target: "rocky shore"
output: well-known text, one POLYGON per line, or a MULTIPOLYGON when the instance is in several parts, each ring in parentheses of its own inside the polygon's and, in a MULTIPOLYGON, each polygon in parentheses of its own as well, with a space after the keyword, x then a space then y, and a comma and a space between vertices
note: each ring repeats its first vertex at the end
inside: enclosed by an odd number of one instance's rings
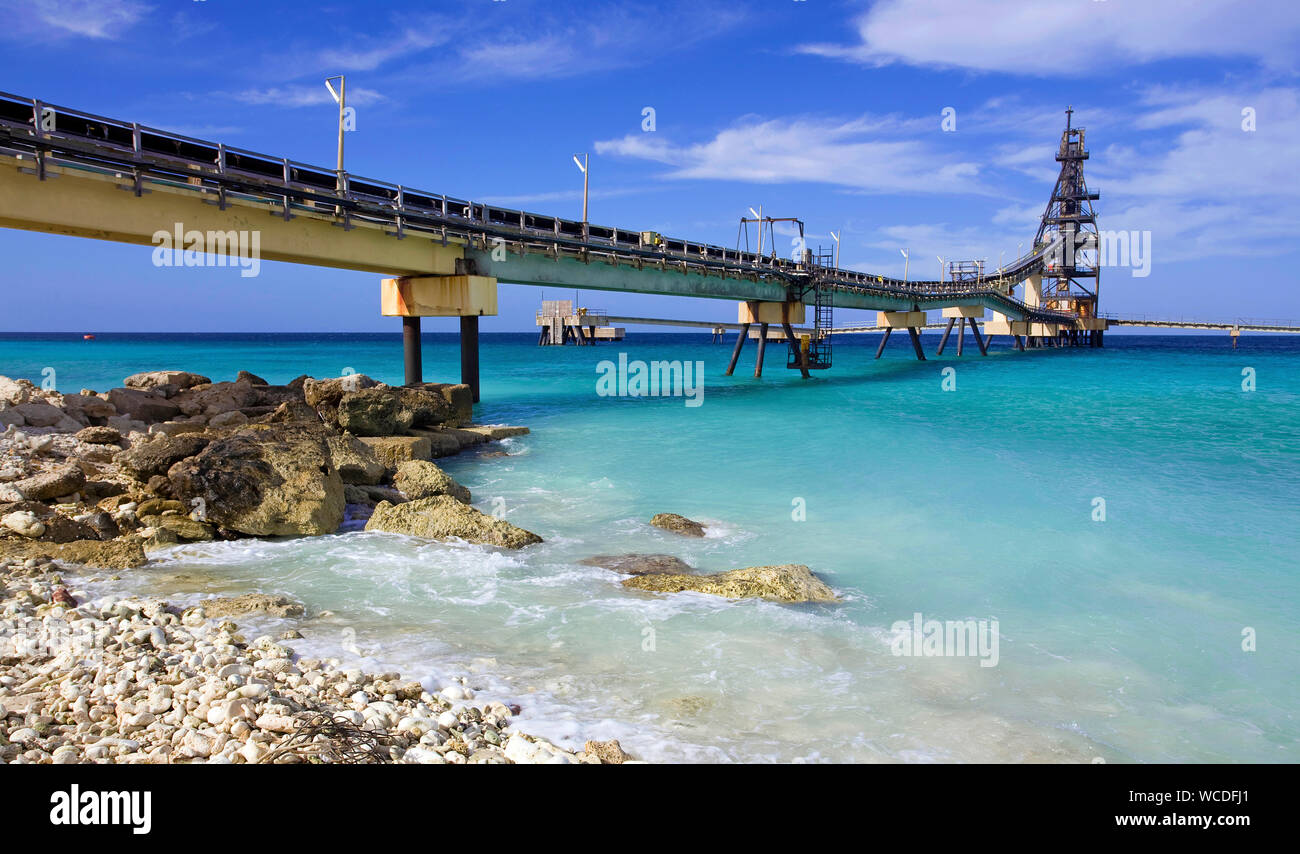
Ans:
POLYGON ((95 569, 121 571, 144 565, 151 551, 178 543, 263 536, 309 536, 336 532, 346 517, 368 519, 367 528, 519 548, 541 538, 470 507, 471 494, 430 460, 528 431, 522 427, 472 425, 470 389, 460 385, 386 386, 359 374, 320 381, 305 376, 279 387, 243 372, 231 383, 180 371, 157 371, 128 377, 121 389, 62 394, 0 376, 0 760, 13 763, 142 762, 294 763, 299 762, 513 763, 620 762, 628 758, 616 742, 596 743, 577 753, 513 730, 512 709, 499 703, 477 704, 467 678, 430 691, 393 673, 373 674, 341 669, 339 661, 298 658, 282 638, 246 638, 230 617, 262 613, 302 618, 302 605, 262 595, 212 599, 183 609, 152 597, 93 602, 69 580, 93 581, 95 569))
MULTIPOLYGON (((542 537, 473 507, 471 493, 432 461, 528 431, 525 427, 473 424, 470 389, 462 385, 387 386, 361 374, 272 385, 246 371, 227 383, 183 371, 153 371, 127 377, 122 388, 64 394, 0 376, 0 755, 5 762, 195 762, 620 763, 631 759, 616 742, 590 742, 576 753, 511 728, 516 710, 495 702, 477 706, 468 677, 444 686, 424 686, 395 675, 341 669, 340 661, 301 658, 285 643, 300 635, 246 637, 232 617, 263 614, 306 619, 302 604, 259 594, 206 600, 186 608, 148 595, 108 600, 90 597, 80 585, 146 564, 152 551, 188 542, 334 534, 347 519, 370 530, 516 550, 542 542, 542 537)), ((630 596, 689 592, 787 602, 837 602, 834 592, 803 565, 783 564, 703 574, 671 555, 597 555, 583 562, 620 573, 630 596)), ((666 512, 649 521, 674 536, 705 537, 706 525, 666 512)))

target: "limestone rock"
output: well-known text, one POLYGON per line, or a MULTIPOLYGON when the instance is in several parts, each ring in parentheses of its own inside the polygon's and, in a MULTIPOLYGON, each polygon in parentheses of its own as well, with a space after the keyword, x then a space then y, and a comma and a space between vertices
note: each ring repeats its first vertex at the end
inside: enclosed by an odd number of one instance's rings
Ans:
POLYGON ((44 401, 34 400, 33 401, 12 407, 10 411, 22 416, 27 426, 36 427, 49 427, 61 432, 75 432, 85 425, 70 417, 60 408, 44 401))
POLYGON ((55 512, 43 520, 45 529, 42 540, 54 543, 69 543, 80 540, 92 540, 99 539, 99 532, 89 524, 75 520, 55 512))
POLYGON ((56 467, 36 475, 7 484, 4 488, 6 492, 16 492, 21 500, 44 501, 74 493, 86 483, 86 476, 78 466, 69 464, 56 467))
POLYGON ((447 539, 455 537, 474 543, 510 548, 518 548, 543 541, 539 536, 502 520, 486 515, 446 494, 397 505, 385 501, 378 505, 366 526, 367 531, 384 531, 434 539, 447 539))
POLYGON ((175 496, 188 503, 194 498, 203 498, 208 522, 253 536, 284 535, 316 535, 336 532, 344 517, 343 481, 332 462, 323 430, 299 425, 251 425, 227 437, 214 440, 198 455, 175 466, 169 474, 175 496))
POLYGON ((362 485, 372 485, 380 483, 387 473, 387 468, 380 461, 370 446, 350 434, 346 433, 341 436, 332 434, 327 437, 328 446, 331 460, 345 484, 362 485))
POLYGON ((699 523, 678 514, 666 513, 655 514, 650 521, 651 525, 687 536, 698 537, 704 537, 704 526, 699 523))
POLYGON ((694 568, 675 556, 663 554, 625 554, 621 555, 597 555, 584 559, 579 562, 584 565, 602 567, 613 571, 631 575, 666 574, 688 574, 694 572, 694 568))
POLYGON ((52 559, 64 562, 113 569, 133 568, 144 565, 147 560, 141 543, 138 538, 120 538, 110 541, 88 540, 61 544, 12 540, 0 540, 0 561, 11 561, 16 558, 24 559, 35 557, 52 559))
POLYGON ((388 437, 359 437, 360 441, 366 445, 388 472, 395 472, 400 464, 409 460, 426 460, 430 458, 431 446, 428 436, 392 436, 388 437))
POLYGON ((110 403, 97 395, 89 394, 70 394, 62 396, 62 406, 71 417, 78 420, 85 420, 89 423, 98 423, 117 414, 116 408, 110 403))
POLYGON ((24 379, 15 380, 5 376, 0 376, 0 402, 15 406, 26 403, 39 395, 39 388, 29 381, 24 379))
POLYGON ((280 404, 274 411, 260 419, 263 423, 290 423, 299 422, 315 424, 322 423, 319 413, 315 409, 300 401, 287 401, 280 404))
POLYGON ((32 539, 41 537, 46 531, 46 527, 36 514, 30 511, 19 511, 9 513, 0 518, 0 526, 7 529, 20 536, 32 539))
POLYGON ((708 575, 677 575, 655 574, 635 576, 621 582, 626 587, 654 592, 677 592, 692 591, 734 598, 761 598, 790 603, 801 602, 839 602, 838 598, 832 590, 812 573, 807 566, 790 564, 746 568, 708 575))
POLYGON ((211 383, 210 379, 204 376, 184 371, 161 370, 155 371, 143 372, 131 375, 124 380, 124 385, 129 388, 144 389, 152 389, 162 386, 173 386, 179 389, 185 389, 198 385, 211 383))
POLYGON ((602 764, 621 764, 634 758, 623 750, 617 738, 606 741, 587 741, 584 746, 584 752, 598 758, 602 764))
POLYGON ((383 385, 354 392, 344 393, 338 405, 338 427, 359 436, 391 436, 410 428, 412 415, 409 411, 402 413, 399 420, 399 401, 390 388, 383 385))
POLYGON ((110 445, 115 445, 122 441, 122 435, 117 429, 107 426, 91 426, 78 431, 74 438, 89 444, 110 445))
POLYGON ((245 594, 240 596, 205 599, 201 604, 207 617, 212 618, 239 616, 250 614, 266 614, 277 617, 302 617, 305 612, 304 606, 286 597, 262 594, 245 594))
POLYGON ((260 377, 245 370, 240 370, 237 375, 236 382, 247 382, 252 385, 259 386, 269 386, 268 382, 260 377))
POLYGON ((460 484, 430 461, 413 460, 399 464, 394 480, 394 485, 409 500, 417 500, 438 495, 449 495, 466 504, 471 502, 470 490, 460 484))
POLYGON ((174 436, 162 436, 151 441, 141 442, 117 455, 114 460, 124 470, 139 480, 146 481, 151 477, 158 475, 165 475, 175 463, 200 453, 210 442, 209 438, 193 433, 174 436))
POLYGON ((332 425, 338 425, 338 407, 343 395, 375 387, 378 383, 364 374, 352 374, 336 378, 319 380, 308 378, 302 381, 302 390, 305 403, 316 411, 321 419, 332 425))
POLYGON ((249 419, 244 413, 238 410, 230 410, 232 411, 223 412, 211 417, 208 422, 208 426, 216 429, 231 427, 237 427, 242 426, 248 423, 249 419))
POLYGON ((125 416, 129 420, 142 422, 146 424, 171 420, 181 412, 180 407, 155 391, 125 388, 118 388, 108 391, 108 402, 114 406, 119 417, 125 416))
POLYGON ((184 515, 148 516, 140 514, 139 519, 142 524, 149 527, 167 529, 176 535, 178 539, 186 541, 209 541, 215 538, 215 531, 212 525, 203 522, 184 515))
POLYGON ((258 405, 261 398, 260 393, 248 382, 225 382, 202 386, 196 386, 177 395, 173 400, 184 414, 192 416, 199 415, 213 416, 258 405))

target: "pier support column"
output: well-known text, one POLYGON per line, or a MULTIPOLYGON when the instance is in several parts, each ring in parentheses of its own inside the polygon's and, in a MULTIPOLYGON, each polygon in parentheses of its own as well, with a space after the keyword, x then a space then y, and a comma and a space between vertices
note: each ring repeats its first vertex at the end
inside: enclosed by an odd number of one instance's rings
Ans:
POLYGON ((801 372, 801 376, 805 379, 810 377, 807 361, 807 356, 806 352, 802 350, 799 340, 795 337, 791 324, 787 322, 782 324, 783 330, 791 353, 801 372))
POLYGON ((381 315, 401 317, 403 321, 405 380, 408 385, 423 382, 422 361, 420 354, 420 318, 425 316, 460 317, 461 381, 470 386, 475 403, 480 399, 479 376, 479 316, 497 314, 497 279, 469 274, 448 276, 421 276, 384 279, 381 284, 381 315))
POLYGON ((886 328, 879 344, 874 358, 878 359, 880 358, 892 332, 892 328, 886 328))
MULTIPOLYGON (((981 337, 975 318, 972 317, 967 319, 982 356, 987 356, 987 343, 981 337)), ((991 335, 988 342, 991 343, 991 335)))
POLYGON ((403 334, 404 374, 404 381, 406 385, 415 385, 423 382, 422 375, 421 318, 417 316, 402 318, 403 334))
POLYGON ((741 328, 725 373, 726 377, 733 374, 742 350, 748 336, 750 324, 742 324, 741 328))
POLYGON ((480 398, 479 355, 479 315, 469 315, 460 317, 461 371, 461 382, 471 388, 473 402, 478 403, 480 398))
POLYGON ((918 330, 926 325, 927 319, 926 312, 917 310, 909 311, 889 311, 877 312, 877 326, 884 327, 887 333, 877 353, 877 359, 883 350, 885 341, 888 337, 888 332, 894 329, 906 328, 918 359, 924 361, 925 357, 920 341, 918 330))
POLYGON ((762 375, 769 325, 768 323, 761 323, 754 373, 754 378, 760 378, 762 375))
POLYGON ((963 319, 961 324, 958 329, 958 337, 957 354, 959 358, 964 355, 964 337, 966 325, 965 323, 965 319, 963 319))
POLYGON ((954 318, 949 318, 946 327, 936 351, 936 355, 942 356, 956 319, 954 318))

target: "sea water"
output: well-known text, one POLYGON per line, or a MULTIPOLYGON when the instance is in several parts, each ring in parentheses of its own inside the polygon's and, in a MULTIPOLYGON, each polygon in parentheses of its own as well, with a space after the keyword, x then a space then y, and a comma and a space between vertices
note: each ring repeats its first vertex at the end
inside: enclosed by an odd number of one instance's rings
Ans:
MULTIPOLYGON (((480 423, 526 424, 533 433, 501 444, 508 456, 467 455, 438 462, 473 491, 475 505, 545 537, 546 543, 517 552, 350 530, 328 537, 187 545, 157 554, 155 563, 95 589, 104 592, 151 592, 181 600, 255 590, 292 596, 310 609, 294 649, 439 684, 465 673, 481 696, 521 704, 520 728, 567 743, 614 736, 642 759, 682 761, 843 761, 1300 762, 1297 613, 1300 596, 1300 338, 1246 336, 1234 351, 1227 336, 1109 336, 1106 348, 1012 352, 1004 338, 983 358, 969 339, 964 358, 948 352, 917 362, 904 335, 873 360, 877 336, 836 336, 833 368, 806 380, 786 368, 783 345, 770 345, 763 378, 752 378, 755 344, 748 344, 734 377, 723 376, 732 343, 712 344, 707 334, 639 334, 597 347, 537 347, 532 335, 483 335, 480 423), (578 563, 593 554, 669 553, 705 572, 767 564, 806 563, 842 596, 840 604, 792 605, 691 594, 660 595, 624 590, 614 572, 578 563), (599 394, 600 362, 628 358, 704 363, 702 400, 599 394), (973 655, 900 656, 899 625, 915 618, 997 626, 997 665, 973 655), (648 526, 657 512, 677 512, 707 524, 707 537, 690 539, 648 526)), ((354 371, 401 383, 400 336, 340 335, 10 335, 0 337, 0 374, 56 381, 59 390, 107 389, 134 371, 176 367, 228 381, 242 368, 275 382, 354 371)), ((456 337, 425 335, 425 378, 453 382, 458 376, 456 337)), ((272 619, 253 620, 252 630, 284 628, 272 619)))

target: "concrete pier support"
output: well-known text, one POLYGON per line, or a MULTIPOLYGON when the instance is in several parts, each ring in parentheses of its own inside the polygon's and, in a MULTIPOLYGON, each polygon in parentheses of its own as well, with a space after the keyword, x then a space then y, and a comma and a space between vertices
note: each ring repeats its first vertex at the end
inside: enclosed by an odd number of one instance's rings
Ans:
POLYGON ((406 385, 415 385, 423 382, 422 371, 421 320, 418 316, 402 318, 403 336, 404 371, 404 381, 406 385))
POLYGON ((469 386, 472 392, 473 402, 478 403, 480 399, 479 350, 479 315, 470 315, 460 317, 461 371, 461 382, 469 386))
POLYGON ((906 328, 912 343, 917 359, 922 361, 926 360, 921 344, 918 330, 925 327, 927 320, 926 312, 918 310, 910 311, 885 311, 877 312, 877 326, 885 327, 886 333, 877 352, 877 359, 882 353, 889 334, 893 329, 906 328))
POLYGON ((497 282, 496 278, 468 275, 406 277, 385 279, 381 282, 381 314, 403 318, 405 380, 408 385, 423 382, 420 348, 420 318, 426 316, 460 317, 461 381, 470 386, 475 403, 480 401, 478 317, 497 314, 497 282))
POLYGON ((955 318, 949 318, 946 327, 936 351, 936 355, 942 356, 955 322, 955 318))

